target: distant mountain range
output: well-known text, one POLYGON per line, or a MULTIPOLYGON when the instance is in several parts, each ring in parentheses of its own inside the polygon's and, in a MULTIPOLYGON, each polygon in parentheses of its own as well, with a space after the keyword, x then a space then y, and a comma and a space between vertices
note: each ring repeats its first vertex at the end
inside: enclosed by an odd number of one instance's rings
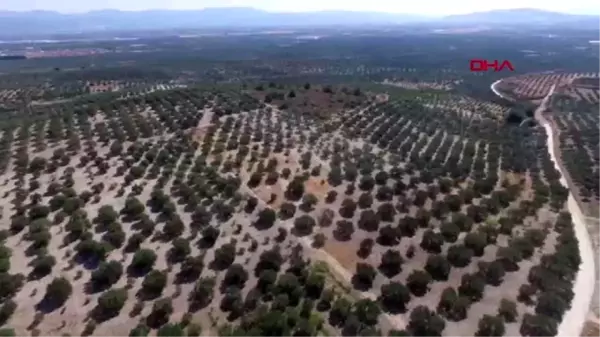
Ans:
POLYGON ((34 11, 24 12, 0 11, 0 36, 29 36, 43 34, 66 34, 81 33, 177 29, 238 28, 310 27, 327 26, 385 25, 415 23, 420 22, 446 24, 544 24, 561 23, 594 25, 598 27, 600 23, 599 17, 590 15, 575 15, 532 9, 497 10, 493 11, 443 17, 431 17, 415 15, 374 12, 328 11, 292 13, 283 13, 269 12, 252 8, 233 8, 208 8, 200 10, 151 10, 134 12, 114 10, 93 11, 79 14, 66 14, 50 11, 34 11))
POLYGON ((569 14, 557 12, 547 11, 536 9, 507 9, 473 13, 461 15, 453 15, 442 18, 444 22, 468 23, 489 24, 549 24, 558 23, 562 24, 569 23, 596 23, 594 27, 599 28, 600 18, 599 14, 593 15, 569 14))

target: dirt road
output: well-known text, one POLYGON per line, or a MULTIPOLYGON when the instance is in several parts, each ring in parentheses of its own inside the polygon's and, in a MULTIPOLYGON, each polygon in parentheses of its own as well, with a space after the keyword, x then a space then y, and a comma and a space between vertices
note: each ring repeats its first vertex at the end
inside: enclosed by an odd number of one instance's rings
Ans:
MULTIPOLYGON (((573 286, 574 296, 571 307, 565 314, 561 323, 558 328, 557 336, 580 336, 585 323, 587 319, 588 313, 594 293, 595 281, 595 268, 594 253, 588 231, 587 230, 584 216, 571 191, 567 202, 567 207, 572 217, 575 233, 578 240, 581 259, 581 263, 580 268, 573 286)), ((567 182, 558 164, 555 152, 553 129, 550 123, 544 118, 543 113, 547 108, 550 98, 554 92, 556 85, 553 85, 548 94, 542 101, 540 105, 535 112, 535 118, 541 123, 545 130, 547 135, 547 146, 548 152, 557 170, 561 175, 560 181, 563 186, 568 188, 567 182)), ((491 88, 499 97, 506 98, 495 89, 495 85, 500 81, 496 81, 491 88)))

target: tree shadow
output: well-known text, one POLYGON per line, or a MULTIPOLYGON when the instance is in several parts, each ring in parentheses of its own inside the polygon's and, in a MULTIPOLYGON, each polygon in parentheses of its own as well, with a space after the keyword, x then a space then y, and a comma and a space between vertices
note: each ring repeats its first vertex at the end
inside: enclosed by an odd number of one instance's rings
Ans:
POLYGON ((342 327, 341 335, 350 337, 351 336, 357 336, 358 334, 362 329, 362 322, 360 325, 356 326, 348 326, 346 325, 342 327))
POLYGON ((100 323, 107 321, 119 315, 119 312, 111 312, 103 310, 98 306, 97 306, 93 308, 89 315, 95 322, 100 323))
POLYGON ((223 271, 229 267, 233 262, 229 263, 229 261, 224 261, 216 259, 214 259, 209 263, 209 267, 211 270, 218 271, 223 271))
POLYGON ((177 284, 188 284, 193 282, 197 280, 200 276, 202 272, 203 271, 191 273, 185 273, 180 270, 175 276, 174 283, 177 284))
POLYGON ((395 267, 385 267, 380 265, 378 268, 379 271, 385 276, 391 279, 392 278, 400 273, 401 273, 402 269, 401 266, 395 267))
POLYGON ((49 299, 48 299, 46 295, 42 300, 35 305, 35 309, 45 314, 51 313, 52 312, 60 308, 64 305, 66 301, 61 302, 57 301, 53 301, 49 299))
POLYGON ((108 229, 108 225, 97 221, 95 221, 94 232, 97 234, 103 233, 107 231, 108 229))
POLYGON ((240 311, 235 310, 231 310, 233 311, 230 311, 226 318, 228 320, 226 321, 232 322, 236 320, 242 316, 243 312, 243 310, 238 310, 240 311))
POLYGON ((343 317, 332 311, 329 315, 328 322, 331 326, 335 327, 339 327, 345 322, 344 317, 343 317))
POLYGON ((348 234, 344 233, 340 233, 340 231, 334 230, 333 232, 333 236, 337 241, 342 242, 346 242, 351 240, 352 239, 352 235, 353 233, 348 234))
POLYGON ((383 238, 380 236, 379 235, 376 239, 376 241, 379 245, 387 247, 394 246, 398 245, 400 242, 398 239, 390 240, 383 238))
POLYGON ((32 257, 36 255, 39 255, 41 252, 45 247, 37 246, 36 247, 35 242, 28 246, 28 247, 25 251, 25 256, 28 257, 32 257))
POLYGON ((84 290, 86 294, 96 294, 105 291, 109 289, 114 285, 109 283, 111 282, 99 283, 95 282, 91 280, 90 280, 84 284, 84 290))
POLYGON ((133 253, 138 250, 140 249, 140 245, 142 244, 133 244, 130 242, 128 242, 123 249, 124 252, 127 253, 133 253))
POLYGON ((188 203, 183 207, 184 212, 190 213, 193 212, 196 207, 195 205, 192 205, 188 203))
POLYGON ((188 312, 196 312, 201 310, 207 307, 212 301, 212 299, 205 299, 207 300, 199 301, 193 301, 189 302, 188 312))
POLYGON ((162 293, 148 291, 143 289, 144 288, 141 288, 137 291, 136 296, 137 298, 143 301, 151 301, 156 299, 160 297, 162 293))
MULTIPOLYGON (((75 242, 79 239, 80 235, 76 234, 78 233, 68 232, 63 238, 63 240, 62 245, 65 247, 75 242)), ((61 248, 63 248, 62 246, 61 248)))
POLYGON ((311 235, 313 232, 313 228, 305 229, 300 230, 293 226, 290 232, 292 232, 290 233, 297 237, 305 237, 311 235))
POLYGON ((138 215, 133 215, 121 212, 121 221, 124 222, 128 223, 140 220, 140 216, 138 215))
POLYGON ((131 265, 129 265, 126 270, 127 275, 130 277, 132 277, 137 278, 142 277, 149 273, 152 269, 152 267, 148 268, 137 268, 131 265))
POLYGON ((82 266, 87 270, 90 271, 96 269, 99 265, 101 261, 101 259, 96 257, 86 257, 80 254, 76 254, 74 258, 74 262, 82 266))
POLYGON ((407 312, 407 310, 406 305, 401 305, 403 304, 397 305, 389 304, 384 301, 380 296, 377 301, 382 304, 381 305, 382 311, 395 315, 398 314, 403 314, 407 312))
POLYGON ((159 213, 156 217, 156 223, 160 223, 167 222, 170 218, 171 217, 167 214, 163 213, 159 213))
POLYGON ((352 286, 353 284, 354 289, 361 291, 367 291, 372 288, 372 282, 366 282, 356 275, 353 275, 351 280, 352 286))
POLYGON ((215 244, 217 239, 211 240, 213 239, 208 239, 204 237, 201 237, 197 242, 197 247, 204 250, 207 249, 213 248, 215 244))
POLYGON ((39 272, 41 271, 32 270, 28 275, 27 277, 27 281, 36 281, 41 279, 51 274, 52 270, 39 272))
POLYGON ((274 223, 269 224, 269 223, 264 222, 260 221, 254 221, 252 225, 258 230, 262 231, 265 230, 270 229, 272 226, 273 228, 274 223))
POLYGON ((356 253, 360 258, 365 259, 370 255, 371 251, 370 249, 365 249, 359 248, 356 253))
POLYGON ((164 317, 165 315, 161 312, 151 312, 146 318, 145 320, 148 327, 155 329, 157 329, 164 325, 168 323, 168 317, 164 317))

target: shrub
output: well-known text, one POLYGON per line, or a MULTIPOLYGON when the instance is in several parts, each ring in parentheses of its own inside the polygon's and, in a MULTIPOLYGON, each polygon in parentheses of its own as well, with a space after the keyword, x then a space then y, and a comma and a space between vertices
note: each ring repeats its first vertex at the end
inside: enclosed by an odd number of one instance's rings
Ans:
POLYGON ((167 274, 163 272, 155 270, 151 270, 145 277, 142 283, 141 292, 145 298, 152 299, 158 297, 162 294, 163 290, 167 283, 167 274))
POLYGON ((102 262, 97 269, 92 272, 91 277, 91 284, 94 289, 98 291, 103 290, 108 288, 117 282, 121 277, 123 272, 123 268, 121 263, 113 260, 108 262, 102 262))
POLYGON ((409 289, 402 284, 398 282, 391 282, 381 287, 381 293, 380 300, 384 309, 389 312, 394 313, 400 313, 406 311, 406 306, 409 302, 411 297, 409 289))
POLYGON ((451 269, 451 267, 447 260, 441 255, 430 255, 427 260, 425 270, 431 275, 434 280, 443 281, 447 280, 451 269))
POLYGON ((429 289, 429 286, 432 281, 431 275, 425 271, 421 270, 413 270, 407 278, 407 285, 410 290, 412 294, 419 297, 425 295, 429 289))
POLYGON ((372 285, 373 281, 376 276, 376 272, 374 268, 370 265, 365 263, 356 263, 356 271, 354 276, 355 284, 360 288, 365 289, 369 289, 372 285))
POLYGON ((483 315, 483 317, 479 320, 478 325, 478 329, 474 336, 503 336, 505 332, 504 322, 501 317, 487 315, 483 315))
POLYGON ((425 306, 418 306, 414 308, 410 314, 410 318, 408 326, 408 330, 413 333, 413 336, 441 336, 442 331, 445 329, 445 321, 438 315, 425 306))
POLYGON ((382 255, 381 262, 379 268, 383 274, 390 278, 400 273, 402 264, 404 262, 402 257, 398 251, 389 249, 382 255))
POLYGON ((179 324, 167 323, 169 324, 164 325, 158 329, 157 334, 157 336, 162 337, 184 336, 185 335, 183 327, 179 324))
POLYGON ((98 321, 103 321, 113 317, 117 316, 125 304, 128 297, 127 290, 123 288, 118 289, 111 289, 104 293, 98 298, 98 302, 95 311, 95 316, 98 321))
POLYGON ((49 283, 46 289, 46 293, 44 299, 45 302, 56 308, 61 307, 72 294, 72 286, 69 280, 63 277, 59 277, 54 279, 51 283, 49 283))
POLYGON ((502 299, 499 305, 498 312, 498 316, 502 317, 506 322, 515 322, 518 315, 518 313, 516 303, 507 299, 502 299))
POLYGON ((137 273, 141 273, 145 274, 151 270, 156 262, 157 256, 155 252, 149 249, 141 249, 136 252, 133 257, 131 263, 129 267, 137 273))

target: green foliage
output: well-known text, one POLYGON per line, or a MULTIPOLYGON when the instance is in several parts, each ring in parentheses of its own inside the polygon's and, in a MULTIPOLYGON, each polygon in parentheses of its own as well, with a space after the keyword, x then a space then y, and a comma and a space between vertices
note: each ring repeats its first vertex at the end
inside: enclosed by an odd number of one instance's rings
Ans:
POLYGON ((410 314, 410 318, 408 326, 408 330, 415 336, 440 336, 446 325, 444 320, 425 306, 418 306, 412 310, 410 314))
POLYGON ((504 320, 500 317, 487 315, 485 315, 478 321, 478 329, 474 336, 503 336, 505 332, 504 320))
POLYGON ((131 263, 129 267, 137 272, 142 273, 146 273, 150 271, 154 265, 155 261, 156 261, 157 257, 156 253, 152 250, 148 249, 141 249, 136 252, 133 257, 131 263))
POLYGON ((197 337, 201 335, 202 333, 202 326, 201 326, 198 324, 194 323, 190 323, 187 327, 187 334, 185 334, 189 337, 197 337))
POLYGON ((123 288, 117 289, 111 289, 100 295, 96 308, 94 309, 96 318, 99 321, 103 321, 117 316, 125 304, 128 298, 127 290, 123 288))
POLYGON ((164 325, 158 329, 157 334, 157 336, 163 337, 184 336, 185 334, 183 327, 181 326, 182 325, 169 323, 169 324, 164 325))
POLYGON ((143 337, 148 336, 149 332, 150 332, 150 328, 144 324, 140 323, 130 331, 129 336, 132 337, 143 337))
POLYGON ((16 334, 13 328, 8 328, 9 327, 5 328, 1 328, 0 331, 0 336, 16 336, 16 334))
POLYGON ((498 316, 502 317, 506 322, 514 322, 516 319, 518 315, 517 307, 515 302, 503 298, 500 303, 498 310, 498 316))
POLYGON ((394 313, 403 312, 406 310, 406 306, 409 302, 411 298, 409 289, 402 284, 398 282, 391 282, 381 287, 381 301, 383 308, 387 311, 394 313))
MULTIPOLYGON (((381 310, 377 302, 367 299, 361 299, 354 304, 354 313, 360 322, 368 326, 373 326, 377 324, 377 319, 381 312, 381 310)), ((400 295, 406 296, 405 291, 400 295)))
POLYGON ((4 325, 14 313, 17 307, 17 304, 12 300, 6 300, 2 305, 0 308, 0 325, 4 325))
POLYGON ((146 298, 152 299, 158 297, 162 294, 164 288, 167 284, 167 273, 161 271, 153 270, 146 275, 142 283, 142 286, 140 290, 141 294, 146 298))
POLYGON ((92 272, 91 277, 91 284, 95 289, 100 290, 105 289, 111 286, 117 282, 121 277, 123 273, 123 267, 121 263, 114 260, 106 262, 102 262, 97 269, 92 272))
POLYGON ((412 294, 416 296, 424 296, 427 292, 429 290, 429 286, 432 281, 432 277, 428 272, 421 270, 413 270, 407 279, 407 286, 411 291, 412 294))
POLYGON ((60 307, 65 303, 72 293, 72 286, 69 280, 63 277, 58 277, 60 278, 55 278, 47 285, 46 289, 46 293, 44 297, 44 301, 53 306, 60 307))

